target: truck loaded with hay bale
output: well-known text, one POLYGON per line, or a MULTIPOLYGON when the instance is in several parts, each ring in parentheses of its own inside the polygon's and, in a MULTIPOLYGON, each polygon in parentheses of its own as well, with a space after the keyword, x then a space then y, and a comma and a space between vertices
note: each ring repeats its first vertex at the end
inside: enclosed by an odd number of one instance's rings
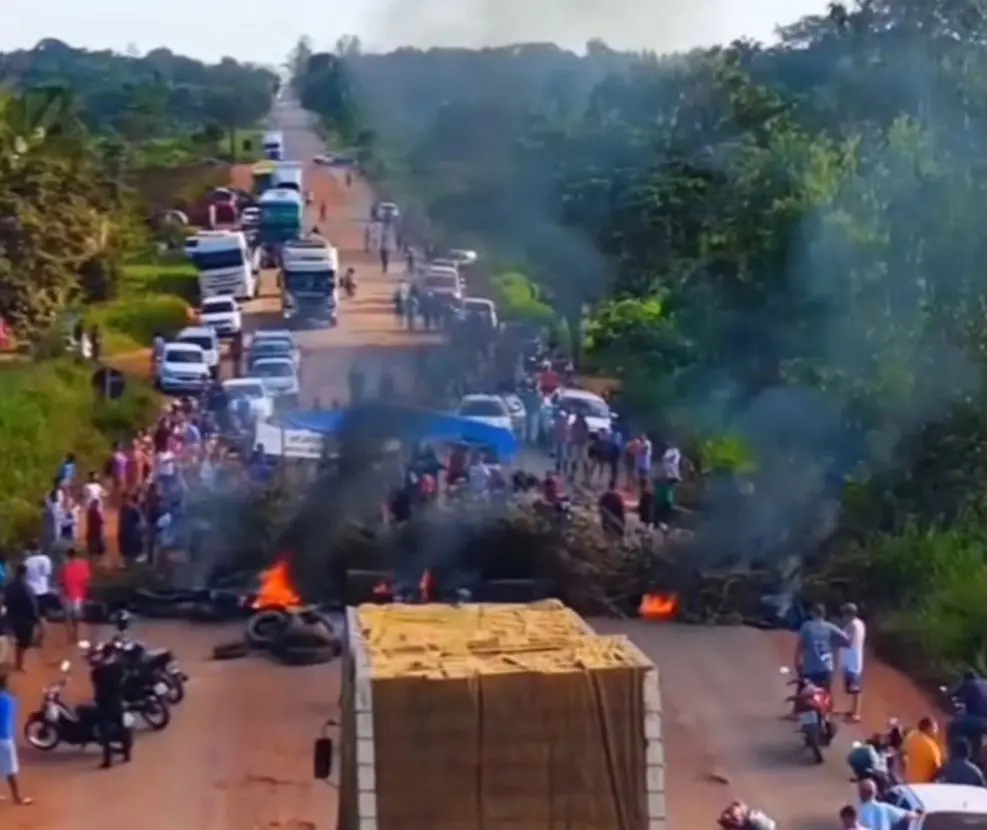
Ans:
POLYGON ((664 830, 666 822, 661 707, 657 668, 625 638, 597 635, 581 617, 555 600, 523 605, 366 605, 347 609, 339 741, 322 738, 316 744, 316 777, 329 778, 337 745, 340 830, 486 827, 490 830, 560 825, 596 830, 664 830))

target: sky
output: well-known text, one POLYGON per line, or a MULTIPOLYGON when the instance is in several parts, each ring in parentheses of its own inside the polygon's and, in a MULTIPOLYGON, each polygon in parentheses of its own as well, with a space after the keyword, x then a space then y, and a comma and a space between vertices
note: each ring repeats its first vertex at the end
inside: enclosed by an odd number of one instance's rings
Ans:
POLYGON ((776 25, 825 9, 825 0, 348 0, 340 4, 311 0, 238 0, 228 6, 193 0, 142 0, 131 5, 112 0, 31 0, 6 16, 0 28, 0 51, 29 48, 43 38, 57 38, 73 46, 124 51, 133 48, 142 53, 161 46, 209 62, 228 54, 240 60, 280 65, 303 33, 310 37, 316 48, 330 48, 342 34, 357 34, 367 50, 389 49, 398 46, 477 46, 528 41, 552 41, 576 49, 593 37, 600 37, 613 47, 675 51, 727 41, 743 36, 769 40, 776 25), (221 27, 214 22, 227 8, 231 11, 221 27))

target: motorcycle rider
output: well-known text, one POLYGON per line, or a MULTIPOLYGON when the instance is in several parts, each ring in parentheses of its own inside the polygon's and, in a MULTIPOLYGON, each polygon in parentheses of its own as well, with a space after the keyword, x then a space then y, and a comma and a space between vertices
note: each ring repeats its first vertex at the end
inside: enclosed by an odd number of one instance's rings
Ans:
POLYGON ((888 765, 887 756, 884 750, 882 735, 876 734, 865 742, 855 743, 846 759, 856 779, 861 780, 869 778, 877 783, 879 791, 884 792, 894 784, 888 765))
POLYGON ((762 812, 754 809, 740 801, 734 801, 723 810, 718 820, 719 827, 725 830, 776 830, 776 823, 762 812))
POLYGON ((102 768, 106 769, 112 766, 114 743, 118 744, 125 762, 129 762, 131 758, 133 739, 132 729, 125 724, 124 696, 125 668, 116 648, 111 645, 106 645, 90 652, 91 678, 97 715, 98 738, 103 752, 102 768))
POLYGON ((799 630, 795 654, 795 665, 800 677, 815 686, 821 687, 828 692, 832 691, 832 678, 835 664, 834 649, 850 648, 851 642, 845 631, 825 619, 825 606, 818 604, 811 609, 810 617, 799 630))
POLYGON ((957 713, 947 728, 947 736, 950 743, 957 738, 966 739, 969 743, 973 759, 980 760, 983 735, 987 729, 987 679, 980 677, 973 670, 967 670, 959 684, 948 693, 962 708, 962 712, 957 713))

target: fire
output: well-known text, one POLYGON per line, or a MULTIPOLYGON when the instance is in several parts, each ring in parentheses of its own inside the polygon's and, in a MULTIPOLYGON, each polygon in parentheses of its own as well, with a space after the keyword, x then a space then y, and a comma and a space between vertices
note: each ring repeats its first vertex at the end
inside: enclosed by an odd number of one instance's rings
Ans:
POLYGON ((262 582, 260 590, 253 604, 255 609, 288 609, 297 607, 301 605, 301 599, 292 586, 289 566, 287 560, 282 560, 262 574, 262 582))
POLYGON ((677 595, 673 593, 667 594, 656 593, 643 595, 639 609, 639 613, 642 619, 657 621, 666 621, 674 618, 679 609, 679 601, 677 595))

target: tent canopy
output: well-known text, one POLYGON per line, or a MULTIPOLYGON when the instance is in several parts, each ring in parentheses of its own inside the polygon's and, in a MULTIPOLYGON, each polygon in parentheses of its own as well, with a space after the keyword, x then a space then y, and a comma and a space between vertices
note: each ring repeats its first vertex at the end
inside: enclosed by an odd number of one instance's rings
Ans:
POLYGON ((411 408, 379 404, 368 404, 344 410, 329 411, 319 410, 295 413, 285 417, 285 423, 294 428, 324 435, 371 434, 379 438, 395 438, 406 442, 421 441, 460 441, 492 448, 501 461, 510 461, 518 452, 518 443, 511 431, 473 420, 452 415, 411 408))

